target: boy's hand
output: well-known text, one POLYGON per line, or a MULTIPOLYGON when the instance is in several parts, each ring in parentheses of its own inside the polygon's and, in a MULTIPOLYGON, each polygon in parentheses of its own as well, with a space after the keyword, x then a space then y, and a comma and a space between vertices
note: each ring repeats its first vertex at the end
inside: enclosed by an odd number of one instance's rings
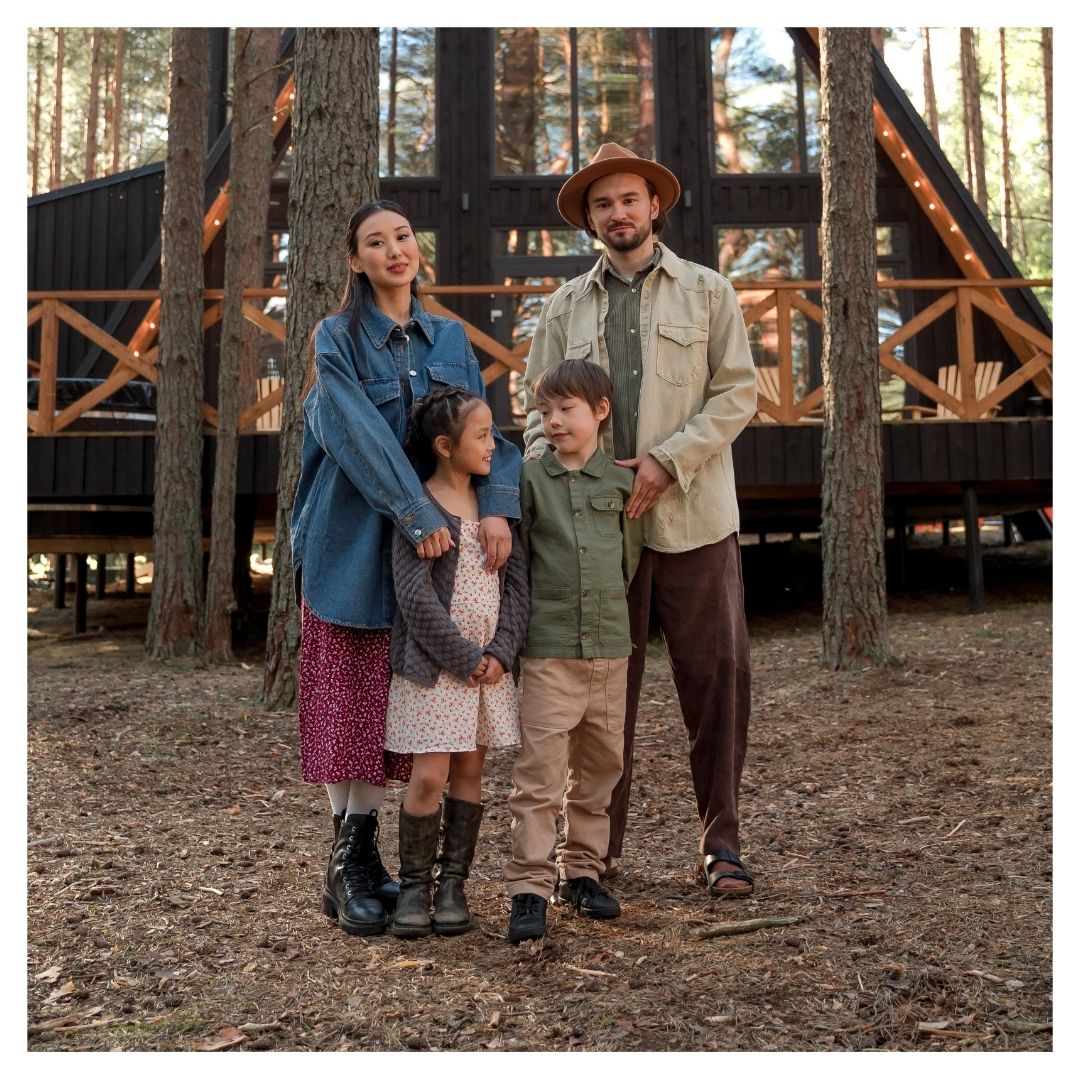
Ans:
POLYGON ((621 460, 616 460, 615 464, 636 470, 636 475, 630 499, 625 509, 626 517, 633 519, 640 517, 655 507, 661 496, 674 481, 672 477, 651 454, 636 458, 621 460))
POLYGON ((509 525, 504 517, 490 516, 481 519, 478 532, 478 538, 485 556, 484 569, 489 573, 494 573, 505 564, 510 555, 512 543, 509 525))
POLYGON ((466 681, 468 686, 472 688, 476 687, 483 681, 483 677, 489 666, 490 657, 485 654, 472 673, 466 681))
POLYGON ((454 546, 448 526, 444 526, 421 541, 416 548, 419 559, 440 557, 454 546))
POLYGON ((485 657, 487 664, 486 670, 479 680, 481 684, 491 685, 496 683, 506 674, 506 670, 499 659, 487 653, 485 657))

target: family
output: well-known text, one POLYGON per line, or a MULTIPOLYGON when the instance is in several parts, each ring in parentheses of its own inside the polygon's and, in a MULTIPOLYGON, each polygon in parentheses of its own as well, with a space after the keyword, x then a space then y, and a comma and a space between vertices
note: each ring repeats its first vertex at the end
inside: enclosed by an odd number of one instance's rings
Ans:
POLYGON ((477 361, 460 322, 428 314, 419 298, 419 246, 402 208, 382 200, 361 205, 347 226, 348 282, 340 309, 315 329, 306 388, 302 469, 292 517, 292 546, 302 624, 298 710, 302 778, 326 786, 333 814, 334 842, 323 886, 323 911, 349 934, 454 935, 473 926, 465 891, 482 819, 481 782, 487 748, 521 745, 511 776, 511 856, 504 867, 510 942, 543 937, 553 897, 592 919, 620 916, 613 891, 631 802, 634 734, 651 621, 664 637, 686 729, 706 888, 716 898, 747 897, 755 882, 740 858, 738 799, 750 708, 750 675, 731 446, 756 409, 756 376, 741 312, 731 284, 715 271, 680 258, 658 240, 681 190, 668 168, 609 142, 558 193, 559 214, 603 246, 592 270, 562 285, 543 305, 525 371, 525 459, 494 423, 477 361), (379 814, 388 780, 408 781, 399 816, 399 881, 392 879, 378 854, 379 814))

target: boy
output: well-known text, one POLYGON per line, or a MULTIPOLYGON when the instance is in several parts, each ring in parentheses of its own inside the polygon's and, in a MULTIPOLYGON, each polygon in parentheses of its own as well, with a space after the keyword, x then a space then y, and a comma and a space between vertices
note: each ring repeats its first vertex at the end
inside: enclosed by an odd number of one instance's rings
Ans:
POLYGON ((557 884, 557 866, 552 858, 558 810, 563 807, 566 840, 558 848, 559 896, 592 919, 618 917, 619 904, 599 883, 609 838, 608 803, 622 772, 627 666, 631 648, 626 592, 641 552, 641 523, 624 516, 636 476, 631 470, 617 466, 598 446, 600 430, 609 420, 613 389, 608 373, 592 362, 568 358, 550 367, 532 389, 550 447, 537 459, 522 464, 520 533, 530 572, 530 614, 521 665, 522 701, 522 747, 512 773, 512 856, 504 869, 511 909, 507 938, 511 943, 545 935, 547 903, 557 884))

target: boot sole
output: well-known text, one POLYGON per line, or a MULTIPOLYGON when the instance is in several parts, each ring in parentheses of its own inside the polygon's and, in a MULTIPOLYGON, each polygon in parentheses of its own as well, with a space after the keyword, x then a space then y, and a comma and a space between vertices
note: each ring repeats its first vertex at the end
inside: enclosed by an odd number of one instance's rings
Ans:
POLYGON ((517 931, 508 931, 507 936, 507 941, 511 943, 516 944, 526 940, 534 940, 543 938, 546 934, 546 927, 537 930, 517 931))
POLYGON ((441 924, 433 922, 433 929, 434 933, 440 936, 454 936, 462 934, 472 930, 474 925, 471 920, 463 924, 441 924))
POLYGON ((355 923, 342 919, 336 905, 330 896, 324 892, 322 905, 323 913, 329 918, 335 921, 342 930, 353 936, 376 936, 385 933, 387 928, 385 917, 380 922, 364 923, 355 923))
POLYGON ((391 935, 405 939, 413 939, 428 936, 432 934, 432 929, 430 926, 425 928, 421 927, 400 927, 392 922, 387 929, 391 935))

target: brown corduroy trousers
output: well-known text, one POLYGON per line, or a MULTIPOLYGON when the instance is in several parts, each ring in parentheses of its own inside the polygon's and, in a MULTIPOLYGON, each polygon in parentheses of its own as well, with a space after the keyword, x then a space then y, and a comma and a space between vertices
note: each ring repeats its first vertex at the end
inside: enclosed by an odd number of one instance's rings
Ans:
POLYGON ((628 594, 633 653, 629 661, 622 776, 613 793, 608 813, 611 822, 608 858, 621 856, 631 794, 634 734, 644 668, 651 610, 655 613, 665 641, 689 742, 689 761, 702 829, 700 852, 704 854, 724 849, 739 853, 738 793, 746 751, 751 698, 751 683, 740 552, 736 533, 719 542, 684 553, 666 553, 645 549, 628 594))

